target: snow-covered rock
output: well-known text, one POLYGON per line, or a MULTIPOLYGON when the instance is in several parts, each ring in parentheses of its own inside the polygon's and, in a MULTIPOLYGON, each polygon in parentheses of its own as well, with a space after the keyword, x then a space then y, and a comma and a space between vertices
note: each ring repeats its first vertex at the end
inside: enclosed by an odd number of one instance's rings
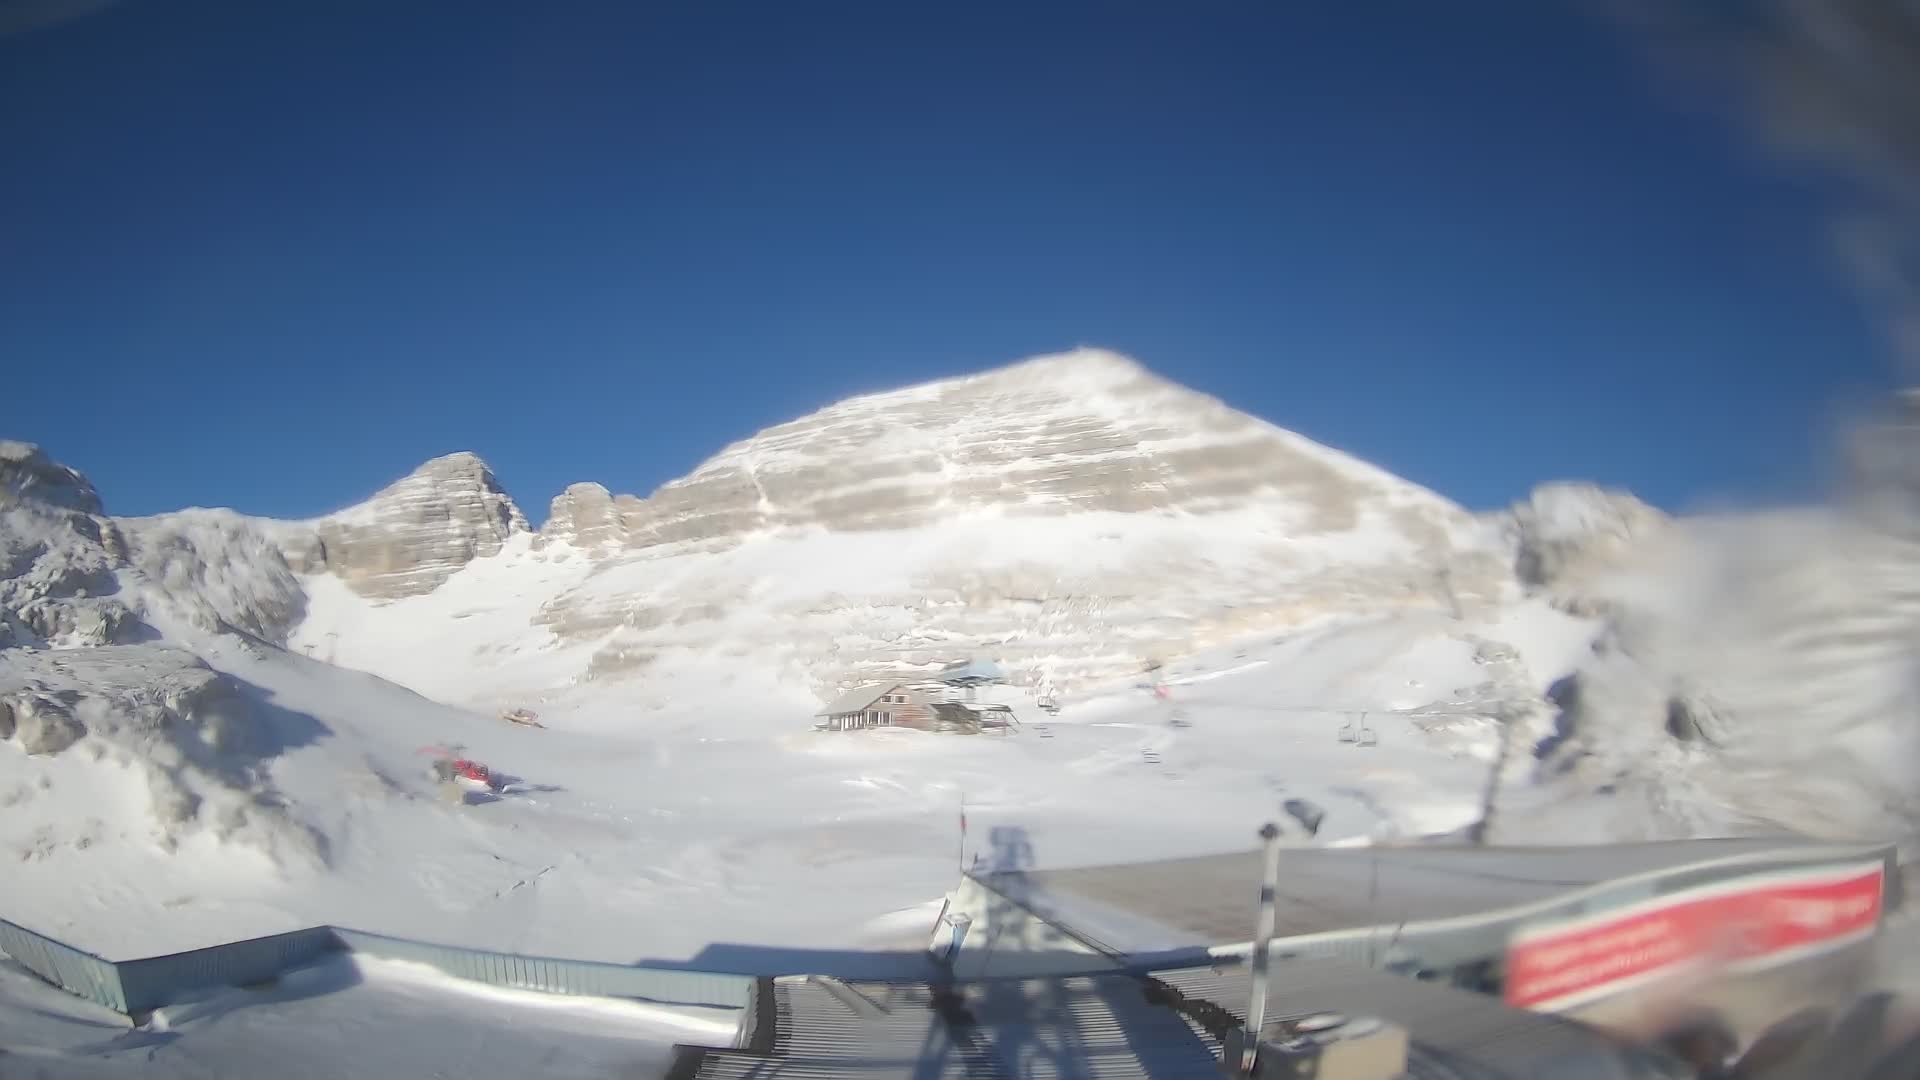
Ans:
POLYGON ((171 646, 141 644, 55 650, 15 649, 0 654, 0 713, 10 718, 18 751, 30 755, 72 757, 87 747, 87 764, 99 766, 106 777, 125 769, 138 779, 128 790, 145 795, 149 838, 168 849, 199 835, 247 845, 279 861, 310 866, 322 857, 321 841, 290 813, 272 781, 269 764, 287 746, 288 734, 268 707, 243 695, 234 682, 191 653, 171 646))
POLYGON ((1514 572, 1524 584, 1535 587, 1574 586, 1612 567, 1667 526, 1667 516, 1628 493, 1587 484, 1562 482, 1542 485, 1498 519, 1514 551, 1514 572))
MULTIPOLYGON (((36 497, 0 501, 0 645, 28 643, 94 644, 135 639, 141 632, 140 624, 121 597, 117 570, 126 563, 125 540, 111 519, 64 507, 64 498, 45 502, 36 497)), ((49 463, 44 469, 76 478, 69 490, 93 491, 82 476, 49 463)))
POLYGON ((540 530, 541 543, 562 542, 593 552, 602 552, 625 546, 631 535, 627 514, 627 507, 637 507, 641 501, 626 495, 618 502, 605 486, 595 483, 575 483, 552 500, 547 520, 540 530))
POLYGON ((479 456, 462 452, 433 459, 356 507, 314 521, 311 537, 283 526, 274 532, 295 562, 308 570, 323 569, 336 575, 362 596, 392 598, 429 593, 470 561, 497 554, 510 536, 530 529, 526 519, 479 456))
POLYGON ((22 750, 29 755, 48 755, 60 753, 86 734, 84 726, 75 720, 65 703, 47 694, 27 692, 5 699, 4 705, 11 718, 12 736, 17 738, 22 750))
POLYGON ((0 505, 10 501, 29 499, 51 506, 88 514, 103 513, 100 498, 87 478, 78 471, 53 461, 37 445, 13 440, 0 440, 0 505))
POLYGON ((260 522, 227 510, 192 509, 145 518, 116 521, 127 545, 130 566, 148 603, 162 608, 170 615, 206 631, 237 630, 280 644, 305 611, 305 593, 286 560, 281 547, 260 522))
POLYGON ((20 624, 43 640, 68 645, 100 645, 130 641, 139 636, 141 625, 134 613, 118 600, 111 598, 96 598, 80 601, 41 597, 27 601, 14 609, 14 616, 20 624))
POLYGON ((1562 834, 1581 806, 1604 806, 1616 827, 1598 840, 1786 829, 1836 839, 1901 838, 1920 830, 1920 673, 1920 537, 1890 533, 1849 512, 1812 508, 1682 520, 1622 563, 1587 594, 1608 613, 1598 647, 1565 682, 1560 737, 1540 746, 1538 780, 1560 795, 1540 813, 1512 818, 1506 839, 1538 839, 1562 834))

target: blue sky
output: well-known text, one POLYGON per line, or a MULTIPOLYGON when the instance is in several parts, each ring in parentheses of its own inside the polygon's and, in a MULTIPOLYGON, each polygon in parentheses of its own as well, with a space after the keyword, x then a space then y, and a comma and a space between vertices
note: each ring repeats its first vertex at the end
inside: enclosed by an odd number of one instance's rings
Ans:
POLYGON ((1483 508, 1557 477, 1621 484, 1668 508, 1792 498, 1817 489, 1833 417, 1893 377, 1878 336, 1822 239, 1834 193, 1761 153, 1730 118, 1655 77, 1630 38, 1571 4, 1289 3, 457 3, 130 0, 0 40, 0 435, 36 441, 91 475, 116 513, 147 513, 194 503, 299 517, 354 502, 433 454, 477 450, 537 521, 563 485, 586 479, 643 495, 733 439, 841 398, 1088 343, 1130 352, 1163 374, 1483 508))

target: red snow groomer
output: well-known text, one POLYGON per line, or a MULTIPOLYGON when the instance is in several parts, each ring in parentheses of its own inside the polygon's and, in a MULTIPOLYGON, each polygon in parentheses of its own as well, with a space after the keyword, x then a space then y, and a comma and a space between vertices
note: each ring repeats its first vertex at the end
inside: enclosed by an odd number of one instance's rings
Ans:
POLYGON ((438 781, 468 789, 498 793, 504 785, 488 766, 470 759, 453 755, 456 748, 426 748, 423 752, 438 754, 433 762, 433 774, 438 781))
POLYGON ((453 782, 469 787, 484 790, 497 790, 498 785, 490 770, 486 765, 464 758, 456 758, 448 762, 453 782))

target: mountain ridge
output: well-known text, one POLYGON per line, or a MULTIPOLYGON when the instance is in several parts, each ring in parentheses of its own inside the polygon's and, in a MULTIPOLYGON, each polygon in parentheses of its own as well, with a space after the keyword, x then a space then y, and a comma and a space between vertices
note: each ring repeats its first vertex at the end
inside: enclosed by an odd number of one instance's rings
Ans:
POLYGON ((253 633, 333 653, 350 622, 368 654, 346 661, 436 696, 475 694, 519 667, 486 656, 547 657, 486 695, 543 695, 576 683, 660 676, 694 652, 774 656, 773 666, 819 688, 988 649, 1010 660, 1022 680, 1062 686, 1120 675, 1145 660, 1339 611, 1425 606, 1458 612, 1511 597, 1514 537, 1435 492, 1157 375, 1136 360, 1103 350, 1079 348, 973 374, 849 398, 730 443, 642 499, 587 481, 563 489, 537 531, 480 455, 465 450, 432 458, 356 505, 298 522, 199 509, 141 519, 148 535, 219 537, 209 550, 234 551, 249 528, 270 540, 286 565, 268 568, 259 604, 229 604, 253 633), (419 620, 452 602, 438 594, 462 577, 461 633, 425 629, 419 620), (275 574, 295 575, 295 600, 275 574))
MULTIPOLYGON (((1873 692, 1824 694, 1821 730, 1867 731, 1906 677, 1907 599, 1889 605, 1890 585, 1914 560, 1907 426, 1861 452, 1874 482, 1814 540, 1752 516, 1718 528, 1668 519, 1627 494, 1579 484, 1547 484, 1508 512, 1475 516, 1432 492, 1105 356, 1072 356, 843 402, 737 441, 645 501, 582 483, 563 491, 565 523, 535 531, 477 454, 437 457, 349 510, 298 523, 201 508, 144 518, 108 518, 86 478, 25 444, 9 445, 0 497, 0 615, 29 695, 33 745, 52 748, 95 723, 56 708, 58 654, 70 648, 119 649, 233 633, 383 678, 441 702, 485 709, 534 704, 558 725, 598 731, 706 726, 716 695, 798 718, 846 684, 925 672, 947 660, 989 655, 1021 685, 1067 695, 1126 685, 1148 664, 1263 637, 1275 645, 1331 623, 1445 627, 1493 664, 1544 603, 1593 637, 1547 647, 1548 677, 1582 689, 1548 700, 1515 682, 1417 691, 1448 709, 1492 709, 1523 737, 1502 772, 1549 801, 1502 827, 1565 830, 1550 811, 1633 805, 1618 819, 1647 834, 1681 834, 1719 821, 1783 819, 1831 833, 1863 831, 1875 818, 1815 813, 1819 784, 1797 784, 1787 799, 1775 732, 1809 710, 1799 690, 1846 683, 1873 692), (851 483, 820 460, 850 454, 894 467, 851 483), (1764 558, 1740 558, 1738 536, 1756 526, 1773 537, 1764 558), (1683 799, 1660 794, 1666 775, 1701 778, 1683 799), (985 462, 940 455, 952 444, 989 447, 985 462), (1745 596, 1765 594, 1778 618, 1755 619, 1745 596), (1822 643, 1817 657, 1789 647, 1803 639, 1822 643)), ((1905 752, 1836 744, 1853 776, 1884 788, 1888 805, 1912 798, 1911 776, 1884 766, 1905 752)))

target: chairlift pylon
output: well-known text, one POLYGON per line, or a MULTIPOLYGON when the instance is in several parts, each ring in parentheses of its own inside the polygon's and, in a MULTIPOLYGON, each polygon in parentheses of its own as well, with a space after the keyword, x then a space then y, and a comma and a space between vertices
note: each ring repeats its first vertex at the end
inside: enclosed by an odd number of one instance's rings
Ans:
POLYGON ((1355 739, 1356 745, 1363 747, 1372 747, 1378 745, 1378 735, 1366 722, 1366 714, 1362 713, 1360 717, 1360 726, 1355 739))

